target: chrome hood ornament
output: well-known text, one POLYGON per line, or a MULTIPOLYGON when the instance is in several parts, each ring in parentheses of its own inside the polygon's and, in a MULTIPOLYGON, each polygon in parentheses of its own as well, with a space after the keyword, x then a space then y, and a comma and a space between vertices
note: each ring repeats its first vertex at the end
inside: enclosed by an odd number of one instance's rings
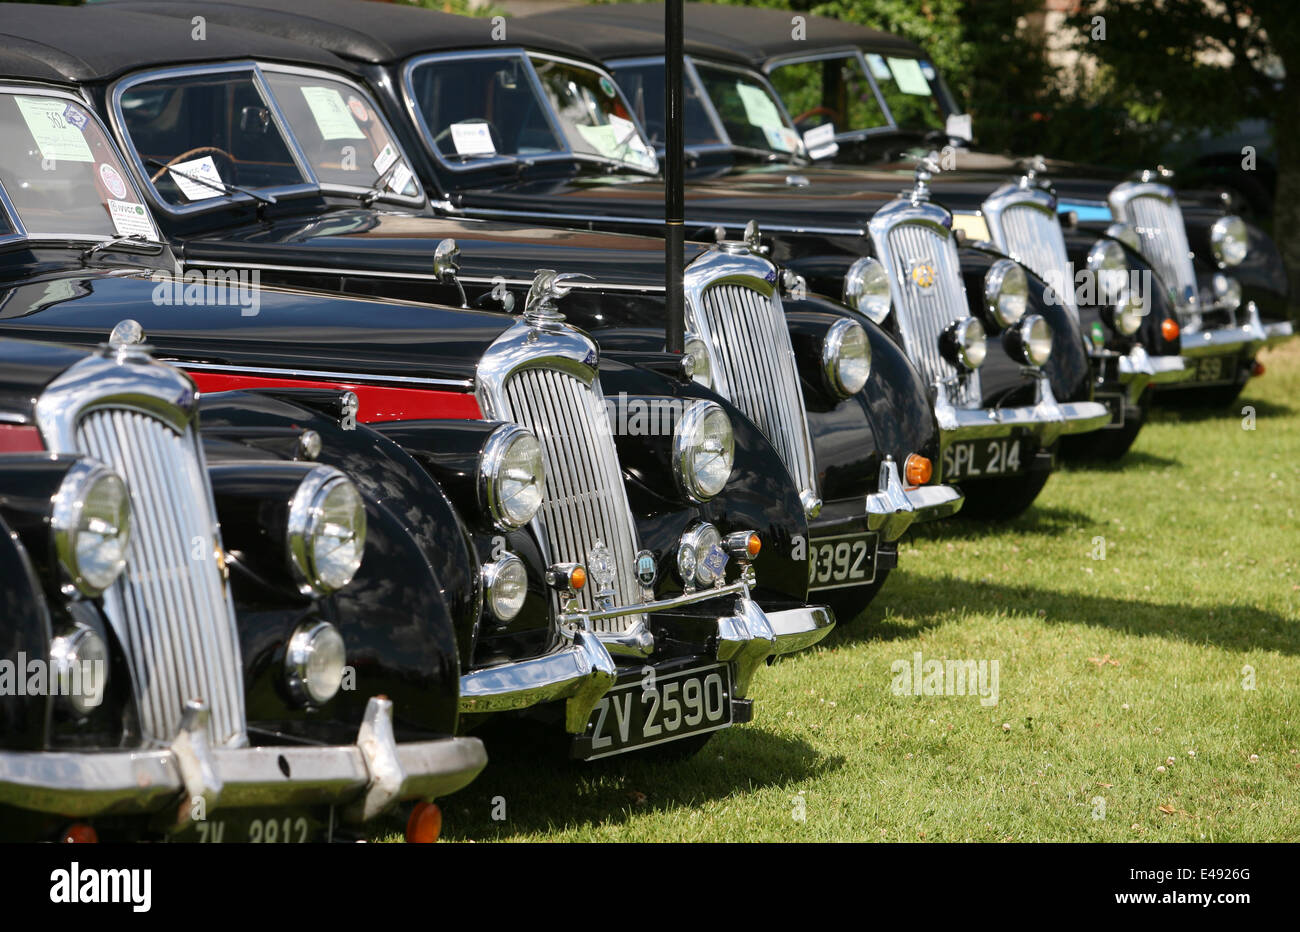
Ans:
POLYGON ((908 198, 913 204, 928 202, 930 198, 929 182, 933 176, 941 171, 938 151, 931 151, 928 155, 919 158, 914 173, 914 186, 909 190, 904 192, 904 196, 908 198))
POLYGON ((591 280, 592 276, 580 273, 558 273, 554 270, 542 269, 537 271, 526 299, 524 314, 524 320, 530 325, 545 329, 556 329, 565 319, 558 309, 558 301, 568 295, 573 287, 572 282, 581 279, 591 280))
POLYGON ((460 248, 456 240, 452 238, 445 238, 436 245, 433 261, 434 272, 440 283, 454 283, 460 292, 461 307, 468 307, 466 295, 463 286, 459 281, 458 274, 460 267, 460 248))

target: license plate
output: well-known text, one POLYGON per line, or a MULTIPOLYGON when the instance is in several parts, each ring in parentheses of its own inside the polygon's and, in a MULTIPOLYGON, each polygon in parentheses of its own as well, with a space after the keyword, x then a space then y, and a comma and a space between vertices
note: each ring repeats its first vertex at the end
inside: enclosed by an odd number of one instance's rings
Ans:
POLYGON ((809 574, 810 588, 817 591, 871 584, 876 574, 876 555, 877 541, 875 535, 852 534, 812 540, 809 552, 809 574))
POLYGON ((208 844, 235 843, 273 844, 294 844, 329 841, 332 824, 332 810, 312 813, 256 810, 230 810, 193 823, 186 828, 170 835, 168 840, 174 842, 208 844))
POLYGON ((1233 355, 1199 357, 1196 362, 1194 381, 1200 383, 1225 382, 1231 380, 1235 367, 1236 359, 1233 355))
POLYGON ((956 442, 943 450, 943 481, 948 482, 968 478, 1014 475, 1023 472, 1021 457, 1021 440, 1010 438, 956 442))
POLYGON ((707 666, 642 678, 614 688, 603 697, 592 714, 587 731, 588 750, 580 755, 582 759, 592 760, 669 742, 689 736, 722 729, 732 724, 730 670, 728 664, 713 664, 707 666))

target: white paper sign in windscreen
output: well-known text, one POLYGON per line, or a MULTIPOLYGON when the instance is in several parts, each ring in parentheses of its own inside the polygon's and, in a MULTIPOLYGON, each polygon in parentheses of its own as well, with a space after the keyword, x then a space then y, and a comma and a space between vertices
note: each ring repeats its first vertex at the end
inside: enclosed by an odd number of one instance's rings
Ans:
POLYGON ((490 126, 485 122, 464 122, 451 124, 450 129, 453 144, 458 155, 471 156, 484 155, 488 156, 496 154, 496 149, 491 137, 490 126))
POLYGON ((211 156, 205 156, 200 158, 183 162, 170 166, 169 176, 188 200, 195 201, 221 196, 225 193, 220 174, 211 156), (204 179, 213 183, 207 184, 195 179, 204 179))

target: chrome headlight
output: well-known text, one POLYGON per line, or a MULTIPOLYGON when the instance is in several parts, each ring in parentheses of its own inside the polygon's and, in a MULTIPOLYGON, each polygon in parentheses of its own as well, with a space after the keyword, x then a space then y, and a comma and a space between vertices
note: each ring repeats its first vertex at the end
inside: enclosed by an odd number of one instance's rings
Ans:
POLYGON ((506 425, 493 432, 482 451, 479 467, 480 498, 495 522, 507 528, 518 528, 528 523, 535 516, 543 501, 545 486, 544 464, 540 444, 532 432, 517 425, 506 425))
POLYGON ((734 462, 734 433, 732 423, 723 409, 714 402, 696 401, 689 406, 678 421, 674 435, 674 470, 683 489, 693 500, 702 501, 710 499, 720 493, 730 476, 734 462))
POLYGON ((1122 245, 1114 239, 1099 239, 1090 247, 1086 260, 1088 268, 1094 277, 1097 303, 1102 305, 1117 304, 1128 283, 1129 269, 1127 257, 1122 245))
POLYGON ((522 560, 514 553, 505 553, 497 561, 485 565, 482 572, 487 603, 492 615, 500 621, 507 622, 516 617, 522 609, 527 593, 527 572, 522 560))
POLYGON ((822 362, 824 370, 833 389, 843 397, 848 397, 860 391, 865 385, 870 374, 871 360, 871 350, 868 337, 863 327, 855 321, 841 318, 829 328, 823 344, 822 362))
POLYGON ((704 340, 696 336, 687 334, 684 344, 684 352, 690 356, 692 360, 691 379, 711 390, 714 386, 711 359, 707 345, 704 340))
POLYGON ((1125 336, 1130 336, 1137 332, 1149 310, 1147 303, 1141 294, 1126 287, 1121 293, 1113 311, 1113 321, 1116 331, 1125 336))
POLYGON ((1028 303, 1028 280, 1023 268, 1012 259, 998 259, 986 273, 984 285, 985 307, 998 323, 1005 327, 1013 324, 1024 316, 1028 303))
POLYGON ((878 324, 883 322, 890 312, 891 302, 888 273, 882 263, 872 257, 859 258, 852 264, 845 277, 843 291, 845 303, 878 324))
POLYGON ((290 560, 300 591, 305 595, 322 596, 341 589, 351 581, 361 565, 366 540, 366 519, 364 503, 353 482, 333 467, 319 466, 311 470, 299 485, 290 504, 288 523, 288 543, 290 560))
POLYGON ((1033 366, 1040 367, 1048 361, 1052 352, 1052 331, 1046 320, 1038 315, 1030 315, 1020 322, 1018 326, 1007 331, 1004 341, 1010 354, 1024 363, 1033 366))
POLYGON ((105 694, 109 658, 107 646, 99 634, 89 627, 78 627, 69 634, 57 636, 51 641, 50 652, 52 682, 51 687, 62 702, 77 715, 84 716, 102 704, 105 694))
POLYGON ((954 365, 972 371, 979 368, 984 361, 987 351, 985 330, 977 318, 967 317, 955 321, 947 327, 939 337, 940 350, 943 356, 954 365))
POLYGON ((302 623, 293 633, 286 648, 285 667, 287 685, 294 698, 305 704, 322 705, 334 697, 341 686, 345 670, 346 652, 342 636, 334 625, 323 621, 302 623))
POLYGON ((1247 226, 1240 217, 1230 215, 1218 218, 1212 226, 1210 232, 1211 248, 1216 260, 1221 266, 1228 267, 1239 265, 1246 257, 1249 251, 1247 226))
MULTIPOLYGON (((715 526, 709 523, 700 523, 690 528, 682 538, 682 548, 690 550, 693 555, 692 566, 695 583, 701 586, 712 586, 718 578, 714 568, 715 562, 709 559, 710 553, 715 546, 721 549, 721 535, 715 526)), ((681 564, 679 549, 679 571, 684 573, 685 569, 681 564)), ((690 577, 683 576, 683 583, 687 582, 690 577)))
POLYGON ((65 593, 79 592, 85 596, 96 597, 113 584, 124 570, 130 533, 131 507, 129 493, 122 478, 103 464, 85 461, 75 464, 66 474, 54 499, 51 522, 54 532, 56 553, 67 579, 65 593))
POLYGON ((1220 307, 1235 311, 1241 305, 1243 297, 1241 284, 1236 278, 1216 272, 1212 280, 1212 285, 1215 301, 1220 307))

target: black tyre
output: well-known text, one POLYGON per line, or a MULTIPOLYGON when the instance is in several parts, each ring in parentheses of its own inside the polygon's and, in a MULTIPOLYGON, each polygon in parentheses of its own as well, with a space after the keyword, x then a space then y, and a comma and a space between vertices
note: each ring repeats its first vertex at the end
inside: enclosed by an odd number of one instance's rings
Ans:
POLYGON ((1072 460, 1115 461, 1123 457, 1129 450, 1144 425, 1150 410, 1150 390, 1144 392, 1139 406, 1127 408, 1125 426, 1112 430, 1098 430, 1083 434, 1066 436, 1062 440, 1061 451, 1072 460))
POLYGON ((1037 471, 1024 476, 987 479, 961 483, 961 488, 965 495, 965 503, 958 515, 969 519, 993 521, 1011 520, 1020 516, 1031 506, 1051 475, 1049 471, 1037 471))

